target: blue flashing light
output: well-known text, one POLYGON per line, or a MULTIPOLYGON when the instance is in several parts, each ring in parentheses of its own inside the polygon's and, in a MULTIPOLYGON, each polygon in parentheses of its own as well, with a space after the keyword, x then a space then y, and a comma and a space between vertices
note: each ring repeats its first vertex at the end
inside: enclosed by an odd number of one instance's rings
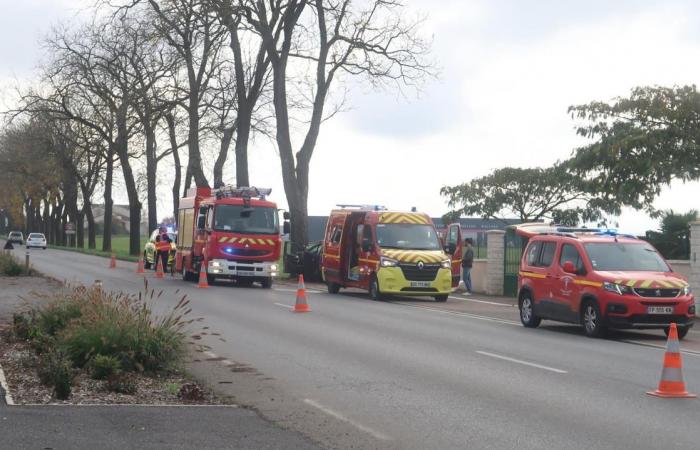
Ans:
POLYGON ((223 249, 224 252, 229 254, 233 254, 234 253, 234 249, 230 247, 227 247, 223 249))

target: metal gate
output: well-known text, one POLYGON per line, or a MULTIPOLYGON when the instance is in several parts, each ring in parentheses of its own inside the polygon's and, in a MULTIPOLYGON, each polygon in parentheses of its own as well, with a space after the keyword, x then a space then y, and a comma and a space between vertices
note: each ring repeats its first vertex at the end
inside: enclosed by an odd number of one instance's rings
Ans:
POLYGON ((518 278, 519 266, 522 254, 527 243, 527 239, 523 238, 515 233, 515 228, 507 228, 504 237, 504 282, 503 291, 505 296, 516 297, 518 289, 518 278))

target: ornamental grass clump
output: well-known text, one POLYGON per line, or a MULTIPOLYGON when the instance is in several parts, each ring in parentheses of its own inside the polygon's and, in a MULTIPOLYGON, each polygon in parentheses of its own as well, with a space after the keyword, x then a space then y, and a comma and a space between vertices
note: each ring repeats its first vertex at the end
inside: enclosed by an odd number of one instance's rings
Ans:
POLYGON ((24 269, 17 258, 11 253, 0 252, 0 276, 19 276, 23 273, 24 269))

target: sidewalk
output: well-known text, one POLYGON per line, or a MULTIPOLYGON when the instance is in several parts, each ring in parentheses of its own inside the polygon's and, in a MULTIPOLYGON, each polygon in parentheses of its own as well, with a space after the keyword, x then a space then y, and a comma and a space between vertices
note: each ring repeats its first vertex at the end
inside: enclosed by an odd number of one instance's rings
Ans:
POLYGON ((106 406, 14 406, 0 408, 0 447, 19 449, 29 448, 112 449, 244 449, 313 449, 318 447, 298 433, 282 429, 263 419, 252 411, 235 407, 192 407, 106 406))

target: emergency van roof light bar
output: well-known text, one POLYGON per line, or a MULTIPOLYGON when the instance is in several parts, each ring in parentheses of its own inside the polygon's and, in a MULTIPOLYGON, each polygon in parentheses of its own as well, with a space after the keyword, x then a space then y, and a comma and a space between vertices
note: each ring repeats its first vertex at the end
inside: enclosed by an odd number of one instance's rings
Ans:
POLYGON ((386 211, 387 209, 386 207, 379 205, 369 205, 349 204, 338 204, 337 206, 344 209, 349 209, 349 208, 365 210, 378 211, 386 211))
POLYGON ((261 200, 265 200, 266 196, 270 195, 272 190, 271 188, 243 187, 235 187, 231 185, 228 185, 215 190, 214 191, 217 199, 226 198, 246 198, 244 199, 258 198, 261 200))

